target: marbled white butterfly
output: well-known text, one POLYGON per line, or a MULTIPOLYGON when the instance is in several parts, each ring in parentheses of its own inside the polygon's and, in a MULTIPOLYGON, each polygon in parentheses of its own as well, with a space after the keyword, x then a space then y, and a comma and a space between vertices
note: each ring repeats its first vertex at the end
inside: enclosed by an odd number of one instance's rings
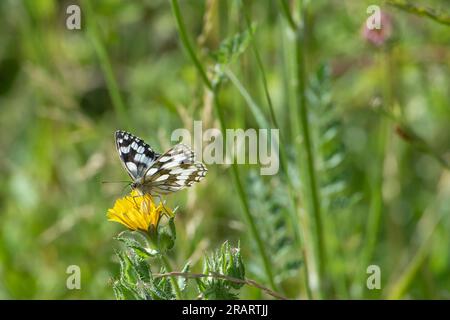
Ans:
POLYGON ((177 191, 190 186, 199 181, 205 177, 207 170, 203 163, 194 160, 195 156, 191 148, 183 144, 178 144, 173 147, 163 154, 156 153, 152 148, 141 139, 125 131, 116 131, 115 134, 116 147, 122 163, 127 172, 133 181, 131 187, 137 190, 142 194, 165 194, 177 191))

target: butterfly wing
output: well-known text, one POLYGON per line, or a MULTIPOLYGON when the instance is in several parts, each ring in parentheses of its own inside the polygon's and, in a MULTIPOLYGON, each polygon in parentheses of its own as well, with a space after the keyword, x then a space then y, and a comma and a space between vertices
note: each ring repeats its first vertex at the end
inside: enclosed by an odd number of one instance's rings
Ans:
POLYGON ((115 132, 115 136, 116 148, 123 165, 130 177, 135 181, 143 176, 159 156, 161 155, 152 150, 152 148, 141 139, 125 131, 119 131, 121 130, 115 132))
POLYGON ((190 186, 196 182, 198 182, 206 176, 207 168, 200 162, 195 161, 195 155, 191 148, 183 144, 178 144, 156 159, 152 165, 148 169, 145 174, 143 185, 144 189, 151 190, 152 193, 165 194, 177 191, 190 186))

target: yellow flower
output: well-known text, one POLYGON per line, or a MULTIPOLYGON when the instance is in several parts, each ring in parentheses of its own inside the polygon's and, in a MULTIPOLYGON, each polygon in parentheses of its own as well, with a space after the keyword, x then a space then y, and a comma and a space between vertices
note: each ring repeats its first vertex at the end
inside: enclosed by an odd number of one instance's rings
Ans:
POLYGON ((171 217, 175 216, 172 211, 164 206, 161 202, 156 206, 152 198, 149 194, 141 195, 134 189, 129 195, 115 201, 114 207, 108 210, 107 215, 109 221, 119 222, 131 230, 140 230, 147 232, 152 225, 155 230, 158 226, 161 216, 164 215, 171 217))

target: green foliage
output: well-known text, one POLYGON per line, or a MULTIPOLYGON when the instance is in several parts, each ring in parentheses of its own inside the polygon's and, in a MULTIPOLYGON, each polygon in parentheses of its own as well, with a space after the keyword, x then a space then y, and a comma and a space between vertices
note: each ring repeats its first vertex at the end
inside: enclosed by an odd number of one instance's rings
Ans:
MULTIPOLYGON (((160 268, 158 274, 152 273, 152 267, 157 266, 167 252, 160 250, 157 255, 143 255, 142 252, 149 252, 148 248, 144 247, 137 241, 130 236, 123 236, 115 238, 124 244, 124 249, 116 252, 120 267, 119 277, 113 281, 112 285, 114 293, 117 299, 158 300, 170 300, 175 299, 177 294, 167 270, 164 266, 160 268)), ((205 257, 203 271, 204 278, 194 276, 201 297, 205 299, 237 299, 239 290, 244 283, 238 283, 220 278, 220 276, 230 277, 243 281, 245 280, 245 270, 240 251, 240 246, 233 248, 226 241, 221 247, 209 257, 205 257)), ((191 266, 187 261, 177 278, 176 283, 181 293, 186 295, 191 266)))
MULTIPOLYGON (((146 257, 142 255, 142 251, 147 253, 148 249, 142 247, 133 239, 121 237, 117 239, 125 244, 125 249, 121 251, 115 252, 120 264, 120 271, 119 278, 113 281, 113 287, 114 293, 117 299, 133 298, 139 300, 170 300, 175 298, 175 292, 169 278, 154 278, 152 274, 151 265, 147 259, 150 255, 146 257)), ((161 267, 160 273, 166 273, 165 268, 161 267)))
POLYGON ((448 22, 450 0, 390 0, 379 6, 392 20, 389 45, 374 46, 362 32, 368 16, 366 9, 375 1, 270 1, 81 1, 82 30, 68 30, 65 25, 67 1, 0 1, 0 299, 147 299, 202 298, 235 297, 246 299, 266 298, 265 292, 215 277, 219 291, 210 290, 213 277, 155 276, 175 270, 197 275, 202 272, 202 254, 221 246, 224 241, 240 240, 240 254, 245 257, 245 276, 291 299, 325 298, 350 299, 394 298, 413 299, 450 299, 449 165, 450 37, 448 22), (125 232, 117 237, 120 248, 115 253, 113 237, 124 229, 104 216, 116 199, 128 192, 125 183, 101 183, 129 180, 116 155, 112 132, 125 128, 145 139, 159 153, 174 145, 170 135, 178 128, 192 129, 192 120, 203 120, 203 128, 278 128, 280 132, 280 173, 266 178, 253 174, 254 165, 207 164, 208 176, 197 186, 164 198, 170 207, 180 206, 178 217, 149 239, 145 234, 125 232), (314 188, 322 211, 324 259, 317 254, 314 212, 309 206, 314 188), (368 290, 365 284, 367 264, 376 264, 382 269, 382 290, 368 290), (68 265, 80 266, 82 290, 71 290, 66 287, 68 265), (303 154, 310 147, 318 188, 302 175, 310 165, 303 154), (329 280, 323 289, 314 285, 321 280, 317 266, 321 266, 329 280), (306 123, 313 143, 308 148, 303 130, 306 123), (307 115, 302 122, 298 114, 306 105, 307 115))
MULTIPOLYGON (((187 277, 179 277, 178 280, 178 285, 182 293, 186 292, 188 279, 187 277)), ((185 265, 181 271, 183 273, 189 273, 191 266, 189 260, 185 265)))
POLYGON ((401 0, 387 0, 387 4, 388 4, 411 13, 430 18, 440 23, 450 26, 450 14, 440 10, 436 10, 432 8, 424 6, 420 6, 413 3, 409 1, 401 0))
POLYGON ((237 33, 234 35, 225 39, 220 43, 219 48, 215 51, 211 53, 211 55, 215 62, 212 84, 216 87, 226 78, 224 69, 230 64, 238 60, 239 56, 245 51, 248 46, 251 39, 251 35, 256 29, 253 25, 250 28, 242 32, 237 33))
POLYGON ((249 29, 242 32, 237 33, 234 35, 225 39, 221 42, 217 51, 213 52, 212 56, 218 64, 223 65, 231 64, 236 61, 241 54, 245 51, 248 46, 251 39, 251 33, 255 33, 256 27, 252 25, 249 29))
MULTIPOLYGON (((230 246, 228 242, 226 242, 210 256, 205 258, 203 266, 203 274, 223 275, 243 280, 245 279, 245 269, 241 255, 240 245, 235 248, 230 246)), ((212 300, 217 299, 221 300, 228 299, 237 299, 238 297, 236 290, 242 287, 244 283, 238 283, 212 276, 204 279, 197 279, 197 286, 201 296, 208 300, 212 300)))
MULTIPOLYGON (((149 257, 153 257, 157 255, 159 251, 147 247, 136 239, 131 236, 126 236, 120 235, 114 238, 115 239, 123 243, 128 248, 134 251, 135 254, 140 257, 144 259, 149 257)), ((136 233, 133 234, 137 237, 140 237, 142 241, 143 236, 136 232, 136 233)))
MULTIPOLYGON (((280 282, 290 277, 295 276, 302 264, 302 260, 298 254, 298 247, 294 244, 293 230, 285 219, 286 215, 283 211, 288 210, 289 206, 286 190, 282 185, 281 179, 275 178, 266 178, 262 177, 255 172, 251 172, 247 180, 247 187, 251 201, 252 212, 254 212, 260 234, 268 251, 273 253, 271 256, 271 262, 273 266, 277 281, 280 282)), ((261 273, 259 262, 251 265, 257 274, 261 273)))
POLYGON ((175 243, 176 237, 176 231, 175 227, 174 218, 171 218, 168 223, 168 224, 158 229, 157 240, 156 245, 158 249, 161 254, 164 254, 171 249, 172 249, 175 243))
POLYGON ((322 65, 318 69, 310 78, 307 94, 308 103, 311 107, 312 114, 311 121, 315 124, 312 126, 314 133, 315 151, 317 155, 319 164, 318 168, 321 178, 320 185, 322 197, 322 204, 326 211, 342 210, 350 207, 358 201, 360 195, 351 193, 349 189, 348 182, 351 178, 351 173, 346 162, 346 151, 342 135, 342 130, 343 124, 340 118, 338 111, 332 101, 331 93, 330 72, 330 67, 327 65, 322 65))

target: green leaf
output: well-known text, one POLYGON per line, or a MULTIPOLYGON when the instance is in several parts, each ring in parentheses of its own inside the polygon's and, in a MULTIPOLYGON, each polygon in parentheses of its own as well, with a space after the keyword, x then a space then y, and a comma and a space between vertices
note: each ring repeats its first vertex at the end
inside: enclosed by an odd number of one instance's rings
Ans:
POLYGON ((167 291, 167 286, 170 286, 170 281, 166 281, 166 279, 163 279, 157 286, 154 282, 148 289, 149 294, 150 293, 152 299, 157 300, 172 300, 174 299, 174 295, 172 294, 171 289, 167 291))
POLYGON ((149 263, 145 260, 141 259, 137 259, 137 261, 134 261, 133 265, 132 265, 134 270, 139 278, 140 281, 147 282, 151 281, 152 277, 152 274, 149 263))
POLYGON ((123 300, 127 299, 125 297, 124 291, 125 289, 120 282, 120 281, 115 280, 113 284, 113 291, 115 296, 117 300, 123 300))
MULTIPOLYGON (((236 248, 230 246, 229 242, 226 242, 209 257, 205 257, 203 271, 205 274, 212 273, 220 274, 243 280, 245 279, 245 268, 240 253, 240 245, 236 248)), ((235 291, 243 286, 244 284, 222 279, 212 277, 203 279, 204 280, 196 283, 199 290, 206 299, 235 299, 239 296, 235 291)))
POLYGON ((115 294, 117 299, 121 300, 140 299, 140 296, 132 286, 124 281, 119 280, 114 283, 113 288, 115 294))
MULTIPOLYGON (((245 278, 245 266, 244 266, 240 252, 240 245, 236 248, 231 248, 230 250, 236 251, 234 252, 230 252, 231 258, 231 265, 228 267, 227 274, 235 278, 241 279, 244 280, 245 278)), ((234 283, 229 284, 234 288, 237 289, 241 288, 244 284, 234 283)))
POLYGON ((174 240, 171 235, 168 232, 164 231, 163 231, 158 234, 158 247, 161 253, 163 254, 172 248, 173 248, 174 244, 174 240))
POLYGON ((174 218, 170 218, 169 222, 168 223, 169 229, 172 236, 175 241, 176 238, 176 229, 174 221, 174 218))
MULTIPOLYGON (((187 287, 187 278, 183 277, 178 277, 177 281, 178 283, 178 285, 181 291, 184 292, 187 287)), ((181 272, 186 273, 188 273, 190 269, 190 262, 188 261, 183 268, 181 272)))
POLYGON ((233 62, 244 52, 248 45, 251 39, 251 35, 250 32, 254 33, 256 28, 253 24, 252 27, 242 32, 236 34, 223 40, 219 46, 218 50, 212 54, 217 63, 223 65, 228 64, 233 62))
MULTIPOLYGON (((165 300, 171 300, 175 299, 175 294, 174 294, 170 278, 166 277, 160 277, 162 278, 157 278, 152 281, 150 287, 150 292, 152 295, 154 299, 165 300)), ((159 273, 164 273, 167 271, 163 268, 161 268, 159 273)))
POLYGON ((162 227, 159 228, 158 233, 158 237, 157 242, 158 244, 158 248, 161 253, 164 253, 173 248, 176 238, 176 230, 173 217, 171 218, 166 226, 162 227))
POLYGON ((126 247, 132 250, 139 256, 144 259, 150 257, 154 257, 158 252, 155 250, 149 248, 145 248, 139 241, 130 237, 122 236, 116 236, 115 239, 125 244, 126 247))
POLYGON ((224 69, 228 65, 237 60, 237 59, 245 50, 252 39, 251 35, 257 27, 253 26, 244 31, 236 34, 223 40, 216 51, 211 54, 216 63, 214 67, 213 74, 213 80, 212 78, 213 87, 218 87, 226 78, 224 69))
POLYGON ((120 280, 122 280, 125 282, 129 283, 133 283, 133 277, 131 273, 132 269, 131 264, 131 262, 128 257, 124 252, 116 252, 116 254, 119 260, 120 268, 120 280))

